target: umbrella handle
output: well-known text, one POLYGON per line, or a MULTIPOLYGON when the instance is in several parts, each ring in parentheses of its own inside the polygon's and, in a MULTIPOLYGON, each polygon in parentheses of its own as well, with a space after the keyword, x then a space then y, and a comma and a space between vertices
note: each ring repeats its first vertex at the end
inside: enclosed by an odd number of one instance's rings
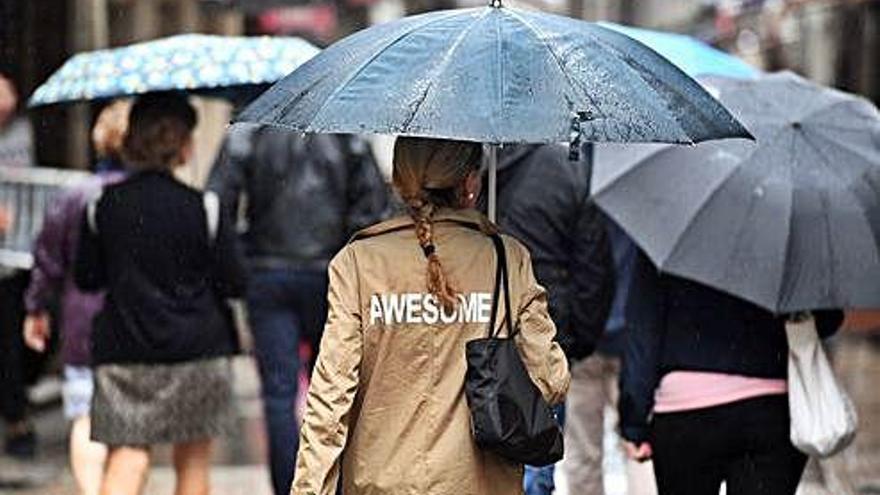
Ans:
POLYGON ((490 221, 497 222, 497 153, 498 145, 489 143, 485 149, 486 153, 486 158, 488 173, 488 194, 487 211, 490 221))

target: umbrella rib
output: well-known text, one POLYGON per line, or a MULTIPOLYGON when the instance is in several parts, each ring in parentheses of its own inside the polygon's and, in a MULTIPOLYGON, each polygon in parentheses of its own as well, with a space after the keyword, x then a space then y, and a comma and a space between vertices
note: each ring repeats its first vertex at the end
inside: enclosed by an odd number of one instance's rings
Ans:
POLYGON ((560 56, 555 51, 551 45, 545 41, 545 33, 539 28, 526 19, 513 9, 505 9, 508 13, 526 27, 537 38, 541 45, 550 54, 563 76, 569 83, 570 87, 578 89, 582 93, 592 106, 596 113, 606 118, 606 116, 601 110, 592 96, 583 88, 576 84, 567 72, 560 56))
POLYGON ((847 183, 846 177, 842 176, 835 165, 829 157, 811 141, 803 137, 800 139, 817 154, 821 158, 820 162, 824 165, 826 169, 830 171, 842 184, 846 185, 847 183))
MULTIPOLYGON (((776 291, 777 296, 774 311, 782 307, 784 295, 782 290, 785 286, 788 265, 786 261, 791 251, 794 226, 794 220, 793 216, 795 196, 796 189, 793 183, 793 176, 794 172, 793 168, 790 164, 788 168, 792 182, 790 194, 790 209, 788 215, 788 231, 785 248, 783 255, 783 264, 779 281, 776 291)), ((791 144, 789 151, 789 159, 785 162, 791 164, 793 161, 793 157, 795 145, 795 136, 792 134, 791 144)), ((781 128, 777 134, 782 132, 781 128)))
MULTIPOLYGON (((838 100, 831 104, 813 109, 804 115, 799 120, 802 122, 810 119, 820 112, 827 112, 832 110, 841 105, 848 104, 860 103, 868 106, 869 110, 872 110, 876 114, 877 112, 873 104, 869 101, 861 97, 849 95, 849 98, 838 100)), ((869 121, 874 120, 867 116, 866 116, 869 121)), ((823 122, 822 125, 834 125, 832 124, 827 124, 823 122)), ((848 128, 843 126, 837 126, 841 128, 848 128)))
POLYGON ((843 152, 854 156, 870 164, 873 163, 872 159, 864 155, 860 152, 852 148, 848 148, 842 145, 837 141, 828 137, 824 133, 814 132, 810 133, 818 138, 823 140, 828 143, 828 145, 833 147, 843 152))
POLYGON ((430 90, 435 86, 435 80, 449 65, 455 53, 469 34, 478 23, 487 16, 490 10, 486 9, 480 16, 458 35, 442 60, 436 67, 426 87, 409 116, 402 124, 403 129, 407 129, 420 109, 428 98, 430 90))
POLYGON ((361 63, 354 72, 327 97, 319 108, 315 112, 310 120, 313 121, 320 115, 331 101, 365 70, 367 66, 388 50, 417 30, 452 18, 461 15, 471 12, 471 8, 464 11, 451 11, 449 15, 439 16, 438 18, 414 25, 400 34, 377 52, 361 63))
POLYGON ((732 167, 727 175, 717 183, 713 189, 707 194, 701 204, 696 209, 685 224, 685 227, 677 237, 675 242, 669 251, 665 261, 668 262, 674 255, 695 223, 695 221, 705 209, 705 207, 734 174, 742 169, 739 167, 732 167))

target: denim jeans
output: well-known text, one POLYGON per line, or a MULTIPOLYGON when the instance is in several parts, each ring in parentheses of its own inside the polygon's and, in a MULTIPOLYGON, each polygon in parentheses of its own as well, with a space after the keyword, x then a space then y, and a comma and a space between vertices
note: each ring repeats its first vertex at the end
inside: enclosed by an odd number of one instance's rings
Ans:
POLYGON ((311 270, 270 269, 256 271, 251 274, 247 295, 247 307, 261 381, 261 392, 268 435, 270 472, 275 495, 288 495, 293 477, 299 438, 299 430, 295 414, 299 371, 301 365, 298 352, 301 338, 309 339, 317 349, 326 316, 327 276, 325 271, 311 270))
MULTIPOLYGON (((555 464, 542 467, 538 467, 526 465, 524 475, 524 489, 525 495, 551 495, 555 489, 554 476, 555 464)), ((564 404, 560 404, 554 408, 555 413, 560 426, 564 426, 565 412, 564 404)))

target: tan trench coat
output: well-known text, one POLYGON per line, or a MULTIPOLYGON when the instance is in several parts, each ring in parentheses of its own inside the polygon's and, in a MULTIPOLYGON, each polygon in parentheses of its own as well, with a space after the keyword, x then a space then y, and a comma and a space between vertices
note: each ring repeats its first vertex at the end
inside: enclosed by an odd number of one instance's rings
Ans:
MULTIPOLYGON (((491 241, 484 232, 492 228, 487 219, 475 211, 440 210, 434 220, 435 245, 446 272, 464 298, 457 315, 440 311, 425 289, 426 260, 408 218, 393 219, 360 232, 333 260, 329 269, 329 314, 309 392, 292 492, 296 495, 333 495, 341 471, 344 495, 508 495, 522 493, 522 468, 477 448, 473 441, 464 389, 466 341, 485 336, 495 268, 495 252, 491 241)), ((527 250, 513 238, 505 237, 511 281, 511 297, 521 329, 516 341, 530 376, 549 402, 561 402, 571 380, 563 352, 553 340, 556 330, 549 316, 545 290, 536 283, 527 250)))

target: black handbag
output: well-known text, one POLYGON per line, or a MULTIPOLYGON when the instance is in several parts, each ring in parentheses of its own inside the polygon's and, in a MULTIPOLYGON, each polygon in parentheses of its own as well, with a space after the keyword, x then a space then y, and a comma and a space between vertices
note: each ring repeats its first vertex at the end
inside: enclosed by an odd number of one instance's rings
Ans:
POLYGON ((552 464, 563 458, 563 435, 552 410, 530 378, 514 341, 519 329, 512 324, 507 263, 505 249, 500 236, 492 235, 497 254, 497 266, 488 337, 469 341, 466 345, 467 369, 465 383, 465 392, 471 415, 473 435, 478 446, 516 463, 540 466, 552 464), (501 329, 495 327, 499 304, 499 293, 502 286, 504 295, 507 337, 500 337, 501 329))

